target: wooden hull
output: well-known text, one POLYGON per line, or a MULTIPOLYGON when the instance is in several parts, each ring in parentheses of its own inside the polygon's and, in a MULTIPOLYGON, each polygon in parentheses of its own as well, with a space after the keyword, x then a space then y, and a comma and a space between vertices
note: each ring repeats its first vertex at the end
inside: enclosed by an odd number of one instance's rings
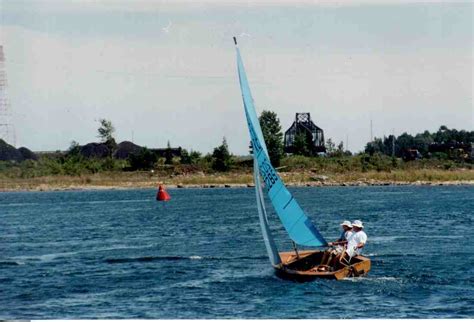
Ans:
POLYGON ((370 271, 371 263, 369 258, 359 255, 352 258, 350 264, 346 265, 339 263, 336 264, 333 270, 329 271, 329 270, 322 271, 320 266, 324 251, 299 251, 299 258, 297 258, 295 252, 281 252, 280 255, 282 262, 280 265, 274 266, 277 276, 283 279, 298 281, 302 282, 315 280, 319 278, 340 280, 349 277, 364 276, 370 271))

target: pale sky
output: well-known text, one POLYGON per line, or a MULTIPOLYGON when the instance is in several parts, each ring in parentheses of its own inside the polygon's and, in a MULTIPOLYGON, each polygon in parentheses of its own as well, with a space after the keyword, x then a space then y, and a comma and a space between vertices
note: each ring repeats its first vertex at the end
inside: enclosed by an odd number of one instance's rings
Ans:
POLYGON ((336 143, 349 137, 349 150, 359 151, 370 138, 370 118, 375 136, 437 130, 440 125, 467 130, 474 130, 473 89, 473 6, 472 2, 390 1, 241 1, 64 1, 0 1, 0 42, 4 47, 9 96, 18 145, 35 150, 66 150, 73 139, 81 144, 95 141, 99 118, 110 119, 116 128, 116 141, 135 139, 135 143, 151 147, 165 147, 168 139, 172 145, 208 153, 226 137, 233 154, 247 154, 249 141, 238 81, 232 36, 239 36, 239 44, 258 112, 267 109, 277 112, 284 131, 290 126, 296 112, 310 112, 314 122, 324 130, 326 138, 332 138, 336 143))

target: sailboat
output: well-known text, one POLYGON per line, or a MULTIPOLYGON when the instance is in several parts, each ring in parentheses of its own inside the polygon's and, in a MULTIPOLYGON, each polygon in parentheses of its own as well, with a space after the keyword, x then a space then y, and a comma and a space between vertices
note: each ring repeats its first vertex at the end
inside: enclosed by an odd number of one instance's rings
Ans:
POLYGON ((318 278, 335 279, 339 280, 348 277, 365 275, 369 272, 371 264, 370 259, 361 255, 356 255, 346 261, 342 255, 340 259, 328 266, 326 261, 328 253, 324 249, 302 250, 298 251, 297 245, 308 247, 327 247, 328 243, 301 208, 296 200, 286 187, 271 163, 257 115, 236 38, 234 37, 237 59, 237 68, 245 113, 253 150, 253 174, 255 185, 256 201, 261 229, 267 253, 271 264, 275 270, 277 276, 286 279, 301 281, 310 281, 318 278), (294 251, 279 252, 270 230, 263 193, 262 180, 271 203, 281 222, 293 243, 294 251))

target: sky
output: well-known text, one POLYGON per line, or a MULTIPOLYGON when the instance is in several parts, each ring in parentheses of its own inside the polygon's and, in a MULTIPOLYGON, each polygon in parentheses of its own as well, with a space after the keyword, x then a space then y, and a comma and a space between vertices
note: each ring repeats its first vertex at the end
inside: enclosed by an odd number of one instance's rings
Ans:
POLYGON ((15 1, 0 0, 0 41, 5 53, 5 70, 8 80, 7 94, 18 146, 25 146, 35 151, 66 150, 73 140, 83 144, 97 140, 98 119, 104 118, 113 121, 117 143, 126 139, 151 148, 165 147, 167 143, 203 153, 211 152, 225 137, 232 153, 243 156, 248 153, 249 138, 238 81, 232 36, 237 36, 258 113, 267 109, 277 113, 284 131, 291 125, 297 112, 309 112, 313 121, 337 144, 341 141, 353 152, 361 151, 370 139, 370 120, 374 136, 435 131, 442 125, 457 129, 474 130, 473 86, 473 2, 453 2, 369 0, 311 1, 268 0, 250 1, 211 0, 201 1, 87 1, 83 0, 15 1))

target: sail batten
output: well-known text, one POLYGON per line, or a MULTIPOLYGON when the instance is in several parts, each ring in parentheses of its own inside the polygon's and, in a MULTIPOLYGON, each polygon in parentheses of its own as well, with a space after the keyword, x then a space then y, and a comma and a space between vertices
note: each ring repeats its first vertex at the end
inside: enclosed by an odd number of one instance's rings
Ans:
MULTIPOLYGON (((256 188, 261 190, 260 181, 257 185, 257 180, 261 177, 263 181, 270 200, 280 220, 291 239, 297 244, 305 246, 324 246, 328 244, 306 215, 292 195, 285 186, 274 168, 271 164, 257 115, 243 64, 238 46, 236 48, 238 73, 244 108, 253 149, 254 163, 254 168, 258 168, 259 176, 254 175, 256 188)), ((264 234, 264 240, 267 233, 262 225, 262 230, 264 234)), ((257 200, 257 204, 263 202, 257 200)), ((261 211, 259 207, 259 215, 261 211)))

